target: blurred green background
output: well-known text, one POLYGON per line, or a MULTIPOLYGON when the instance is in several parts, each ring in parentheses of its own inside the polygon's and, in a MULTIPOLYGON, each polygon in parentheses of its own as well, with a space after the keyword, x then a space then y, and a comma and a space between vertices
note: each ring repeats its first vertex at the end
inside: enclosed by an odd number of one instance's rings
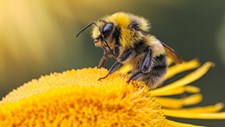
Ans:
MULTIPOLYGON (((38 78, 42 75, 46 75, 52 72, 61 72, 65 70, 96 66, 102 54, 101 48, 95 48, 90 35, 90 29, 86 31, 77 39, 75 37, 76 32, 89 23, 103 16, 119 11, 130 12, 144 17, 150 20, 152 25, 151 33, 175 49, 185 60, 189 60, 193 58, 198 58, 202 63, 206 61, 210 60, 216 63, 216 67, 212 69, 202 78, 193 84, 201 87, 203 93, 206 99, 200 105, 212 104, 219 102, 225 102, 225 20, 225 0, 207 0, 203 1, 197 0, 147 0, 133 1, 125 0, 121 1, 117 0, 112 1, 102 0, 59 0, 55 1, 47 0, 22 0, 18 1, 8 0, 1 0, 0 3, 0 96, 2 97, 13 89, 34 78, 38 78)), ((225 126, 225 122, 221 120, 213 121, 179 120, 192 123, 207 125, 211 127, 225 126)), ((105 66, 107 67, 111 66, 112 61, 105 66)))

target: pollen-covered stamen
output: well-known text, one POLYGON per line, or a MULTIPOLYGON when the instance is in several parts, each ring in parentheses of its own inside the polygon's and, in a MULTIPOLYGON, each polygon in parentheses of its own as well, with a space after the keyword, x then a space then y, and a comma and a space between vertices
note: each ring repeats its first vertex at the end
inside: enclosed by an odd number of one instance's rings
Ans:
POLYGON ((144 127, 142 126, 151 127, 168 127, 165 117, 158 102, 153 98, 149 94, 148 88, 141 82, 134 82, 129 84, 126 82, 127 78, 123 77, 119 74, 115 73, 108 78, 100 82, 96 80, 107 73, 107 69, 88 68, 90 69, 75 70, 59 73, 52 74, 48 76, 44 76, 37 80, 33 80, 8 94, 0 103, 0 126, 10 127, 11 126, 82 126, 86 127, 93 126, 97 127, 100 126, 127 126, 144 127))

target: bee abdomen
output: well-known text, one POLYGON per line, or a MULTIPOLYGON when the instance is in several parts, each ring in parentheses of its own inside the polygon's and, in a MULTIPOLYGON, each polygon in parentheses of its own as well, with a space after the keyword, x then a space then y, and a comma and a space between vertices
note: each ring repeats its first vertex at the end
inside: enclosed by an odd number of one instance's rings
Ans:
POLYGON ((143 75, 142 79, 150 88, 154 88, 158 87, 161 83, 162 85, 162 83, 164 79, 164 75, 166 74, 167 68, 167 59, 166 55, 161 55, 154 58, 155 61, 153 63, 152 68, 150 72, 143 75))
POLYGON ((157 72, 160 71, 158 72, 163 71, 167 69, 167 59, 166 55, 162 54, 160 55, 155 57, 154 60, 152 69, 153 73, 155 71, 157 72))

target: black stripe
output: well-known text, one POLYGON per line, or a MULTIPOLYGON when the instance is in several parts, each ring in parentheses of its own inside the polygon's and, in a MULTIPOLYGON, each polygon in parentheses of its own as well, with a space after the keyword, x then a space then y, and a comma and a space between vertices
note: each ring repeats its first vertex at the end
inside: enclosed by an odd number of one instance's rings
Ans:
POLYGON ((112 36, 112 38, 115 38, 116 45, 117 43, 120 47, 120 42, 119 42, 121 34, 120 29, 116 27, 112 36))
POLYGON ((159 75, 160 75, 166 72, 167 66, 167 59, 166 55, 162 55, 158 56, 153 59, 155 59, 155 63, 154 61, 155 65, 153 65, 152 72, 152 74, 159 75))
POLYGON ((120 29, 116 27, 113 33, 112 38, 116 39, 115 40, 115 46, 114 53, 116 57, 118 57, 120 52, 119 51, 119 46, 121 46, 120 41, 120 35, 121 37, 120 29))
POLYGON ((141 40, 137 42, 134 44, 134 50, 138 53, 136 54, 142 53, 148 50, 149 46, 150 45, 148 45, 143 41, 145 40, 141 40))
POLYGON ((132 55, 134 52, 134 50, 130 49, 128 49, 125 51, 124 52, 120 57, 120 62, 122 62, 128 59, 128 57, 132 55))

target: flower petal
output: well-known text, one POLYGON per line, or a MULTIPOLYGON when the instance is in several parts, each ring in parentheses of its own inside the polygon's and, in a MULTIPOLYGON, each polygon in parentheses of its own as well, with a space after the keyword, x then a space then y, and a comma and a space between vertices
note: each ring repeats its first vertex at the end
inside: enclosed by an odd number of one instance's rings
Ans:
POLYGON ((198 103, 202 100, 202 95, 200 94, 195 94, 184 98, 178 99, 174 98, 162 97, 157 97, 156 99, 160 104, 162 107, 169 108, 180 108, 184 106, 191 105, 198 103))
POLYGON ((155 94, 160 95, 160 93, 164 93, 166 91, 173 90, 171 89, 176 89, 176 88, 184 86, 190 83, 195 81, 204 75, 209 69, 211 67, 214 65, 212 62, 207 62, 199 68, 193 72, 178 80, 170 84, 152 91, 153 96, 155 94))
POLYGON ((117 71, 123 74, 127 74, 131 69, 132 71, 132 66, 129 64, 125 64, 127 65, 124 65, 117 71))
POLYGON ((218 103, 214 105, 212 105, 199 107, 187 108, 179 109, 179 111, 189 112, 196 113, 209 113, 218 112, 223 109, 224 105, 223 103, 218 103))
POLYGON ((182 98, 183 104, 186 106, 196 104, 202 101, 202 97, 203 98, 201 94, 195 94, 184 98, 182 98))
POLYGON ((173 64, 173 60, 169 57, 166 58, 168 58, 167 62, 169 66, 172 64, 173 64))
POLYGON ((200 89, 198 87, 189 85, 190 86, 185 86, 185 92, 192 93, 196 93, 200 92, 200 89))
POLYGON ((166 116, 174 117, 179 118, 195 119, 225 119, 225 112, 215 113, 196 113, 183 111, 177 110, 167 109, 163 109, 164 112, 166 116))
POLYGON ((163 92, 165 93, 152 92, 151 95, 154 96, 165 96, 174 95, 181 94, 185 92, 190 93, 196 93, 200 92, 200 89, 198 87, 192 86, 182 86, 184 87, 180 87, 166 91, 163 92))
POLYGON ((170 67, 169 66, 168 71, 165 77, 165 80, 172 77, 177 74, 181 72, 182 72, 196 68, 200 65, 199 61, 197 59, 193 59, 193 60, 186 62, 181 63, 183 64, 178 64, 170 67))
POLYGON ((168 122, 169 126, 174 127, 202 127, 204 126, 193 125, 191 124, 181 123, 169 120, 167 120, 167 124, 168 122))

